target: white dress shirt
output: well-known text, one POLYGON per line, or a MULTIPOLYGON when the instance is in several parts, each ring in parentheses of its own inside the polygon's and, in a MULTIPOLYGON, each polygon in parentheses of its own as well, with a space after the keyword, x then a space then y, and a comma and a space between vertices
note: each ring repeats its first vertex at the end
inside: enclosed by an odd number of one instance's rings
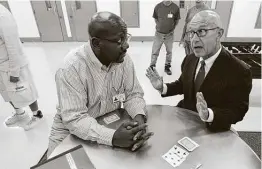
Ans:
MULTIPOLYGON (((219 55, 222 49, 222 47, 220 47, 220 49, 212 56, 205 60, 205 77, 206 77, 212 66, 215 61, 219 55)), ((207 120, 203 119, 200 115, 201 120, 207 122, 212 122, 214 118, 214 114, 212 110, 213 109, 208 108, 209 112, 209 116, 207 120)), ((203 59, 201 56, 198 63, 196 70, 195 77, 196 80, 196 77, 201 66, 201 62, 203 59)), ((165 95, 167 92, 167 85, 165 84, 163 84, 163 90, 162 94, 165 95)))

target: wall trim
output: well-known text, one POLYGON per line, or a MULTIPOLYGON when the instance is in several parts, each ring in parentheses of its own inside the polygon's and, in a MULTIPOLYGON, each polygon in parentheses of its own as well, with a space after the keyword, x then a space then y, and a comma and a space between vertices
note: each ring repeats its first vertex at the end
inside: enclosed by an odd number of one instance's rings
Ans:
MULTIPOLYGON (((222 42, 257 42, 261 43, 261 38, 244 38, 232 37, 228 38, 229 37, 225 38, 222 42)), ((131 38, 131 41, 152 41, 154 40, 154 36, 136 36, 131 38)), ((36 37, 28 38, 22 37, 24 38, 20 38, 22 42, 42 42, 41 38, 40 37, 36 37)), ((72 37, 70 38, 66 41, 63 42, 77 42, 75 39, 74 41, 72 37)), ((173 41, 176 42, 180 42, 178 41, 173 41)))
POLYGON ((33 37, 31 38, 27 37, 23 37, 19 39, 23 42, 42 42, 41 38, 39 37, 33 37))
POLYGON ((261 42, 261 38, 257 37, 258 38, 246 37, 248 38, 242 37, 227 37, 222 41, 225 42, 261 42))
MULTIPOLYGON (((261 38, 249 38, 233 37, 225 37, 223 41, 222 39, 222 42, 261 42, 261 38)), ((132 41, 152 41, 154 40, 154 36, 134 36, 136 37, 132 37, 131 40, 132 41)), ((176 42, 180 42, 178 41, 173 41, 176 42)))
POLYGON ((135 36, 131 38, 131 41, 153 41, 154 40, 154 36, 135 36))

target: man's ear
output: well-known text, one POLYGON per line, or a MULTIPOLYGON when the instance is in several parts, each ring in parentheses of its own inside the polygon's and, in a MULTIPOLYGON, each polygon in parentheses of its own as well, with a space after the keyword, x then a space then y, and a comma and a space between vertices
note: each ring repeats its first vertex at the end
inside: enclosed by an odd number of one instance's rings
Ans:
POLYGON ((99 49, 100 47, 100 40, 98 38, 94 37, 92 38, 91 39, 91 43, 94 48, 99 49))
POLYGON ((224 29, 220 28, 218 32, 219 39, 220 37, 221 39, 224 33, 224 29))

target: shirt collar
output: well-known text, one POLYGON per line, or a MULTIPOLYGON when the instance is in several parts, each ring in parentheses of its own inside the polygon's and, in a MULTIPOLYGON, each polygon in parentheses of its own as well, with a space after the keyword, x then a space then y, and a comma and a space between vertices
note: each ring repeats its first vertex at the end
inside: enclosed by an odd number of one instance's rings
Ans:
MULTIPOLYGON (((220 53, 222 49, 222 46, 220 46, 219 50, 212 56, 205 60, 205 64, 208 65, 212 65, 220 53)), ((203 60, 203 59, 204 58, 200 57, 199 63, 203 60)))
POLYGON ((111 66, 110 65, 107 67, 101 63, 95 55, 91 47, 90 43, 87 43, 85 46, 85 54, 87 54, 90 59, 95 66, 96 67, 100 70, 104 70, 108 71, 111 66))

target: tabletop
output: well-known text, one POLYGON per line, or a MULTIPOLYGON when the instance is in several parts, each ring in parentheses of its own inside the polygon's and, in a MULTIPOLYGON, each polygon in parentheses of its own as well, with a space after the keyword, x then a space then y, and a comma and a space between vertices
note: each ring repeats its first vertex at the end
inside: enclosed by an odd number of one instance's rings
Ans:
POLYGON ((200 146, 190 153, 182 164, 175 168, 182 169, 191 169, 199 163, 203 165, 199 169, 261 169, 261 162, 257 155, 252 150, 238 135, 231 131, 228 131, 216 133, 209 131, 201 120, 196 112, 171 106, 162 106, 155 105, 151 106, 147 106, 148 114, 148 130, 154 132, 154 134, 142 148, 135 152, 124 149, 95 144, 90 142, 78 139, 70 135, 56 148, 49 158, 50 158, 78 145, 82 144, 89 157, 97 169, 172 169, 173 167, 161 157, 175 145, 179 145, 177 141, 186 136, 190 138, 200 145, 200 146))

